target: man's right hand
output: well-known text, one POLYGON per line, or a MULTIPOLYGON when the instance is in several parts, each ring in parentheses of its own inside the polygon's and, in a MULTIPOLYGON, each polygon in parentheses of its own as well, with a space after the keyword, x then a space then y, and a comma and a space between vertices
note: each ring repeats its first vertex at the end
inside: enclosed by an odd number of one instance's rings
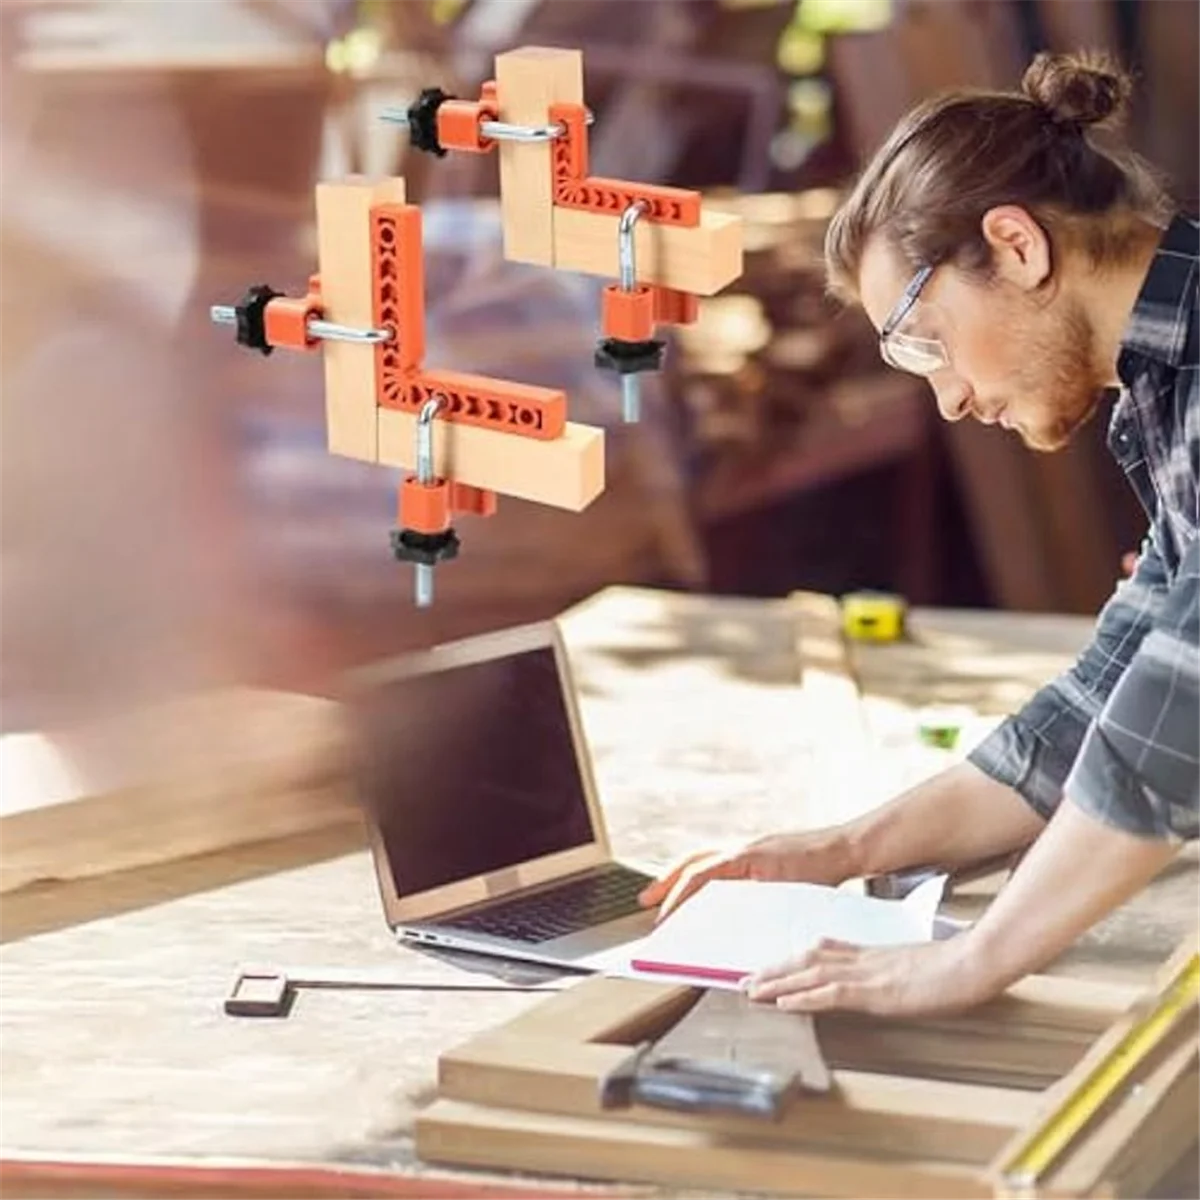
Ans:
POLYGON ((759 881, 784 881, 836 885, 856 875, 847 837, 839 830, 822 830, 811 832, 769 835, 732 852, 700 852, 688 856, 643 890, 638 901, 645 907, 660 907, 655 920, 660 921, 712 879, 745 879, 759 881))
POLYGON ((809 832, 777 834, 763 837, 733 852, 692 854, 642 891, 639 900, 644 907, 660 906, 657 917, 660 921, 712 878, 804 882, 835 886, 848 879, 885 874, 924 865, 952 871, 1028 847, 1043 829, 1045 822, 1015 791, 989 778, 968 761, 955 764, 879 808, 847 824, 809 832))

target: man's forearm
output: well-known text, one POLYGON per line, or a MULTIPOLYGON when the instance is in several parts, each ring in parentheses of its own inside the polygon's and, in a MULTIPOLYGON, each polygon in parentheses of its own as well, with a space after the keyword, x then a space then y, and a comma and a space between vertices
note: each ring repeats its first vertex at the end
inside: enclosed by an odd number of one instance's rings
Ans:
POLYGON ((1046 826, 1040 816, 1012 789, 991 779, 976 767, 965 761, 922 783, 852 823, 846 829, 858 875, 877 875, 919 866, 932 866, 948 871, 1028 847, 1046 826))
POLYGON ((995 992, 1026 974, 1043 968, 1106 914, 1143 888, 1178 852, 1178 844, 1159 839, 1140 838, 1099 821, 1068 800, 1064 801, 1005 887, 966 936, 972 945, 972 956, 995 992))

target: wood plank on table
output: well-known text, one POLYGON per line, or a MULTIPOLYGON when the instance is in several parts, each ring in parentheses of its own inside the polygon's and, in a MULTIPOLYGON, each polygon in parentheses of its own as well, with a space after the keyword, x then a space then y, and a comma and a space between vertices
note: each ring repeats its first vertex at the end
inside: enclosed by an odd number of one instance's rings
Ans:
POLYGON ((322 698, 246 688, 183 696, 64 729, 9 733, 0 738, 0 891, 6 893, 41 882, 82 879, 356 823, 359 816, 344 787, 344 731, 337 705, 322 698))

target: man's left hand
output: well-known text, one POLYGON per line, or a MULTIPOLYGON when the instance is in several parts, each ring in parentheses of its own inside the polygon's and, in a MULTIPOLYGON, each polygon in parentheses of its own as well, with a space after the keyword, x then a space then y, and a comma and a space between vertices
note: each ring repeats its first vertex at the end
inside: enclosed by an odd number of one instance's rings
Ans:
POLYGON ((803 1012, 853 1010, 887 1016, 912 1016, 965 1010, 1003 991, 1004 981, 994 976, 974 953, 969 932, 942 941, 900 947, 861 947, 826 939, 803 957, 759 973, 746 987, 752 1000, 773 1003, 782 1009, 803 1012))

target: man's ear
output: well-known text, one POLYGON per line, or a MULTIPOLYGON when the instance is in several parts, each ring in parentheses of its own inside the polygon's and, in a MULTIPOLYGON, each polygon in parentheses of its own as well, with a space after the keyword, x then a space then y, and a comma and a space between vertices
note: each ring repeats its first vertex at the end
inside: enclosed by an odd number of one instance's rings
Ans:
POLYGON ((1052 250, 1045 231, 1027 210, 1017 205, 1001 205, 988 210, 981 220, 981 231, 992 252, 996 274, 1001 278, 1025 290, 1031 291, 1042 285, 1052 273, 1052 250))

